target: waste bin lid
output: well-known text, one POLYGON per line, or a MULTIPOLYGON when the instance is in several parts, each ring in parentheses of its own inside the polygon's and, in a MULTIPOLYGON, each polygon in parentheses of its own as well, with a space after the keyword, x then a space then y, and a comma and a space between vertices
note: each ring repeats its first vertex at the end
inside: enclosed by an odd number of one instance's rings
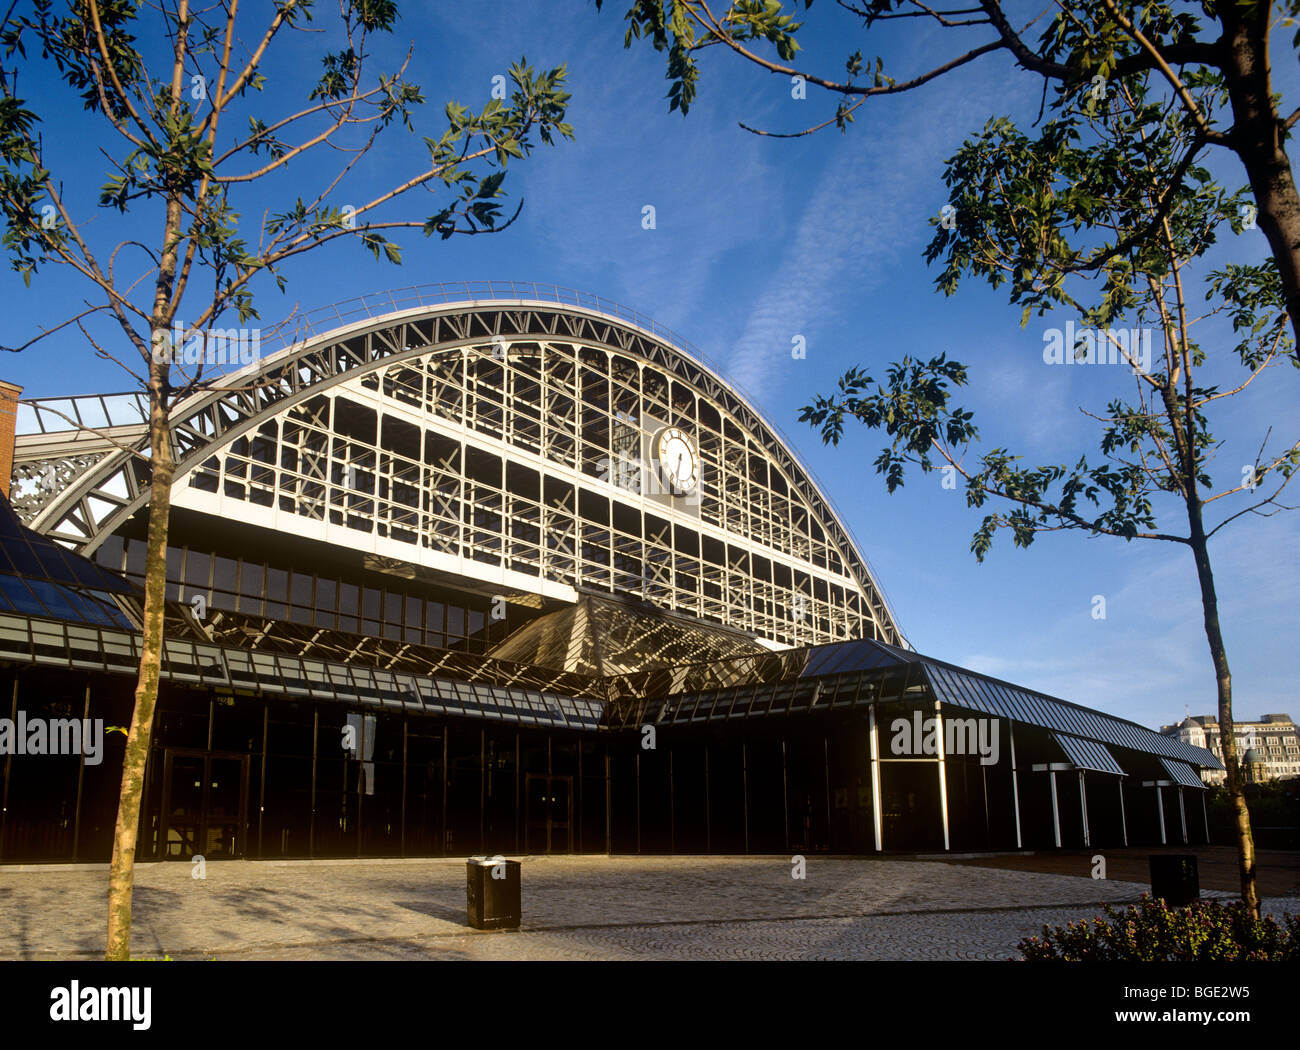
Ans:
POLYGON ((468 859, 467 863, 491 867, 501 863, 506 862, 507 858, 500 856, 491 857, 475 856, 468 859))

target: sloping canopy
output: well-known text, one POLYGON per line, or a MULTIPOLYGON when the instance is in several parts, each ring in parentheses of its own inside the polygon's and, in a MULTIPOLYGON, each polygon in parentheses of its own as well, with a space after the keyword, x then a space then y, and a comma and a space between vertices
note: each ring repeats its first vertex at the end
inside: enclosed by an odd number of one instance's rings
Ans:
POLYGON ((1074 766, 1078 769, 1120 775, 1126 775, 1123 770, 1104 745, 1093 741, 1058 733, 1052 733, 1053 740, 1060 746, 1074 766))
MULTIPOLYGON (((532 689, 449 679, 279 653, 269 653, 169 638, 163 648, 162 677, 171 682, 321 702, 340 703, 594 731, 599 728, 602 702, 532 689)), ((134 676, 140 660, 141 637, 131 629, 91 628, 0 613, 0 659, 134 676)))
POLYGON ((131 595, 136 592, 127 581, 84 557, 66 549, 23 525, 7 499, 0 493, 0 610, 81 623, 130 628, 131 623, 112 598, 113 594, 131 595))
POLYGON ((22 524, 7 498, 0 497, 0 574, 20 576, 27 580, 43 580, 69 586, 126 594, 134 593, 133 588, 121 577, 108 571, 89 559, 64 548, 46 537, 27 528, 22 524))
POLYGON ((1060 732, 1132 749, 1179 759, 1211 768, 1223 768, 1209 751, 1163 735, 1132 722, 1096 711, 926 658, 922 659, 936 696, 941 701, 1060 732))
POLYGON ((769 651, 751 638, 733 630, 698 623, 648 606, 638 607, 614 600, 586 595, 574 605, 539 617, 521 627, 491 650, 492 658, 599 677, 762 654, 769 651))
POLYGON ((801 678, 825 676, 851 670, 873 670, 878 667, 899 663, 900 656, 907 659, 916 659, 914 653, 883 644, 867 641, 852 641, 815 646, 808 650, 807 661, 800 674, 801 678))
POLYGON ((1182 761, 1161 757, 1160 762, 1172 780, 1180 786, 1199 789, 1205 789, 1206 785, 1197 774, 1196 770, 1190 765, 1182 761))
MULTIPOLYGON (((872 691, 858 683, 893 674, 898 688, 926 688, 942 703, 1046 729, 1059 738, 1120 747, 1182 761, 1185 767, 1224 768, 1211 752, 1131 722, 927 657, 913 651, 872 640, 853 640, 691 666, 671 675, 661 672, 622 675, 611 683, 611 696, 617 698, 621 721, 633 723, 660 718, 681 718, 689 709, 691 721, 700 719, 698 698, 709 700, 707 720, 735 717, 734 705, 713 702, 719 692, 738 691, 744 695, 746 717, 757 711, 770 714, 817 710, 829 690, 838 699, 852 692, 854 703, 869 702, 872 691), (799 703, 786 707, 783 697, 799 703)), ((1072 757, 1080 767, 1113 773, 1123 771, 1107 760, 1108 751, 1087 749, 1086 765, 1072 757)))

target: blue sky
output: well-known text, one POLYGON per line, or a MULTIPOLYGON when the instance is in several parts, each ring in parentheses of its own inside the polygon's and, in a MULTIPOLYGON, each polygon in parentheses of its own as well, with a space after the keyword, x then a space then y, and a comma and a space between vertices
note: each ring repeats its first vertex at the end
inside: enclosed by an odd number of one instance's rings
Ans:
MULTIPOLYGON (((384 59, 397 59, 415 41, 410 77, 425 89, 417 134, 441 134, 441 103, 449 97, 476 108, 488 99, 492 78, 524 54, 537 69, 567 62, 575 138, 512 165, 504 187, 525 205, 518 223, 500 235, 442 241, 403 232, 404 265, 378 264, 356 246, 328 248, 288 269, 288 294, 265 290, 257 300, 264 322, 371 291, 416 283, 492 279, 549 282, 614 299, 673 328, 745 390, 809 463, 861 543, 910 641, 923 652, 1152 725, 1215 710, 1215 693, 1191 555, 1184 546, 1056 534, 1019 551, 1001 534, 983 565, 968 550, 980 514, 934 476, 915 475, 892 497, 871 467, 883 439, 854 426, 833 450, 797 419, 799 408, 855 363, 879 372, 898 357, 946 352, 970 366, 970 385, 962 396, 990 446, 1003 445, 1037 463, 1071 462, 1096 448, 1095 425, 1078 411, 1130 392, 1122 368, 1051 368, 1042 363, 1043 330, 1066 322, 1066 313, 1020 325, 1004 294, 971 281, 950 299, 936 292, 922 253, 945 197, 942 160, 995 113, 1031 123, 1039 106, 1038 83, 994 55, 915 93, 869 103, 845 136, 832 129, 796 141, 759 138, 737 128, 737 120, 776 130, 800 128, 831 115, 834 102, 812 90, 803 102, 790 98, 789 82, 707 54, 699 99, 686 119, 667 110, 663 57, 644 45, 623 51, 622 4, 561 3, 411 4, 384 59), (789 356, 794 336, 807 340, 806 360, 789 356), (1106 597, 1107 619, 1092 618, 1094 595, 1106 597), (644 206, 655 207, 656 229, 642 229, 644 206)), ((1297 710, 1297 548, 1300 514, 1244 519, 1218 536, 1212 546, 1238 717, 1297 710)), ((34 72, 24 74, 26 92, 45 113, 48 159, 88 218, 105 168, 90 147, 100 141, 66 91, 34 72)), ((1237 478, 1272 423, 1275 441, 1297 437, 1297 371, 1275 368, 1256 392, 1212 418, 1224 442, 1217 475, 1237 478)), ((131 383, 113 363, 95 360, 77 335, 67 333, 2 362, 5 377, 34 397, 128 389, 131 383)), ((78 285, 51 269, 26 288, 12 273, 1 274, 6 343, 15 344, 78 309, 78 285)), ((857 43, 856 24, 828 3, 810 12, 801 64, 836 71, 857 43)), ((336 202, 360 199, 419 164, 419 140, 397 130, 363 163, 336 202)), ((316 73, 317 39, 291 39, 269 69, 268 111, 285 112, 278 86, 316 73)), ((896 76, 916 71, 952 45, 911 28, 880 40, 896 76)), ((275 183, 275 200, 250 202, 246 220, 254 228, 263 207, 311 190, 332 161, 323 153, 275 183)), ((1258 231, 1221 239, 1212 261, 1258 261, 1266 250, 1258 231)), ((110 214, 96 217, 95 235, 115 242, 120 230, 156 228, 155 216, 143 211, 124 224, 110 214)), ((1276 54, 1277 86, 1294 107, 1300 76, 1284 48, 1276 54)), ((1218 157, 1216 172, 1233 189, 1246 181, 1234 159, 1218 157)), ((439 206, 423 195, 410 208, 420 218, 439 206)), ((1187 528, 1176 514, 1164 520, 1171 532, 1187 528)))

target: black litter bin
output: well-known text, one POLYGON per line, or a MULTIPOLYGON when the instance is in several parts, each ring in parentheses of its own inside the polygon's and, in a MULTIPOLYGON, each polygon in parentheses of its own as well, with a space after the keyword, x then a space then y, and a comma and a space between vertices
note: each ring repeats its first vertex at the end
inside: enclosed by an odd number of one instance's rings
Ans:
POLYGON ((467 912, 469 926, 481 930, 518 928, 521 920, 520 862, 501 858, 474 857, 467 860, 467 912))
POLYGON ((1164 899, 1168 907, 1184 907, 1199 899, 1199 883, 1198 864, 1196 855, 1163 854, 1149 856, 1151 880, 1151 894, 1153 898, 1164 899))

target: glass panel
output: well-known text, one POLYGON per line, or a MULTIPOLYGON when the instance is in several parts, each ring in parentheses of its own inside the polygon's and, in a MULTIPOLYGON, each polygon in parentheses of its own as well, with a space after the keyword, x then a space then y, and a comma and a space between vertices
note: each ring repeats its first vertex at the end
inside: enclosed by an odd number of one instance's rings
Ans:
POLYGON ((976 678, 975 684, 983 697, 985 705, 984 709, 987 713, 1004 718, 1010 718, 1010 713, 1002 709, 1002 705, 998 704, 995 692, 991 684, 976 678))
POLYGON ((956 675, 957 682, 962 700, 962 706, 976 712, 984 712, 983 700, 978 691, 975 679, 970 676, 962 675, 956 675))
POLYGON ((288 574, 286 570, 268 567, 266 575, 265 591, 267 599, 277 602, 286 602, 288 595, 288 574))
POLYGON ((1027 711, 1027 720, 1031 724, 1043 726, 1047 724, 1046 715, 1041 706, 1032 695, 1016 690, 1013 694, 1027 711))
POLYGON ((932 672, 936 696, 944 702, 957 703, 959 694, 955 681, 955 676, 946 668, 931 665, 926 669, 932 672))

